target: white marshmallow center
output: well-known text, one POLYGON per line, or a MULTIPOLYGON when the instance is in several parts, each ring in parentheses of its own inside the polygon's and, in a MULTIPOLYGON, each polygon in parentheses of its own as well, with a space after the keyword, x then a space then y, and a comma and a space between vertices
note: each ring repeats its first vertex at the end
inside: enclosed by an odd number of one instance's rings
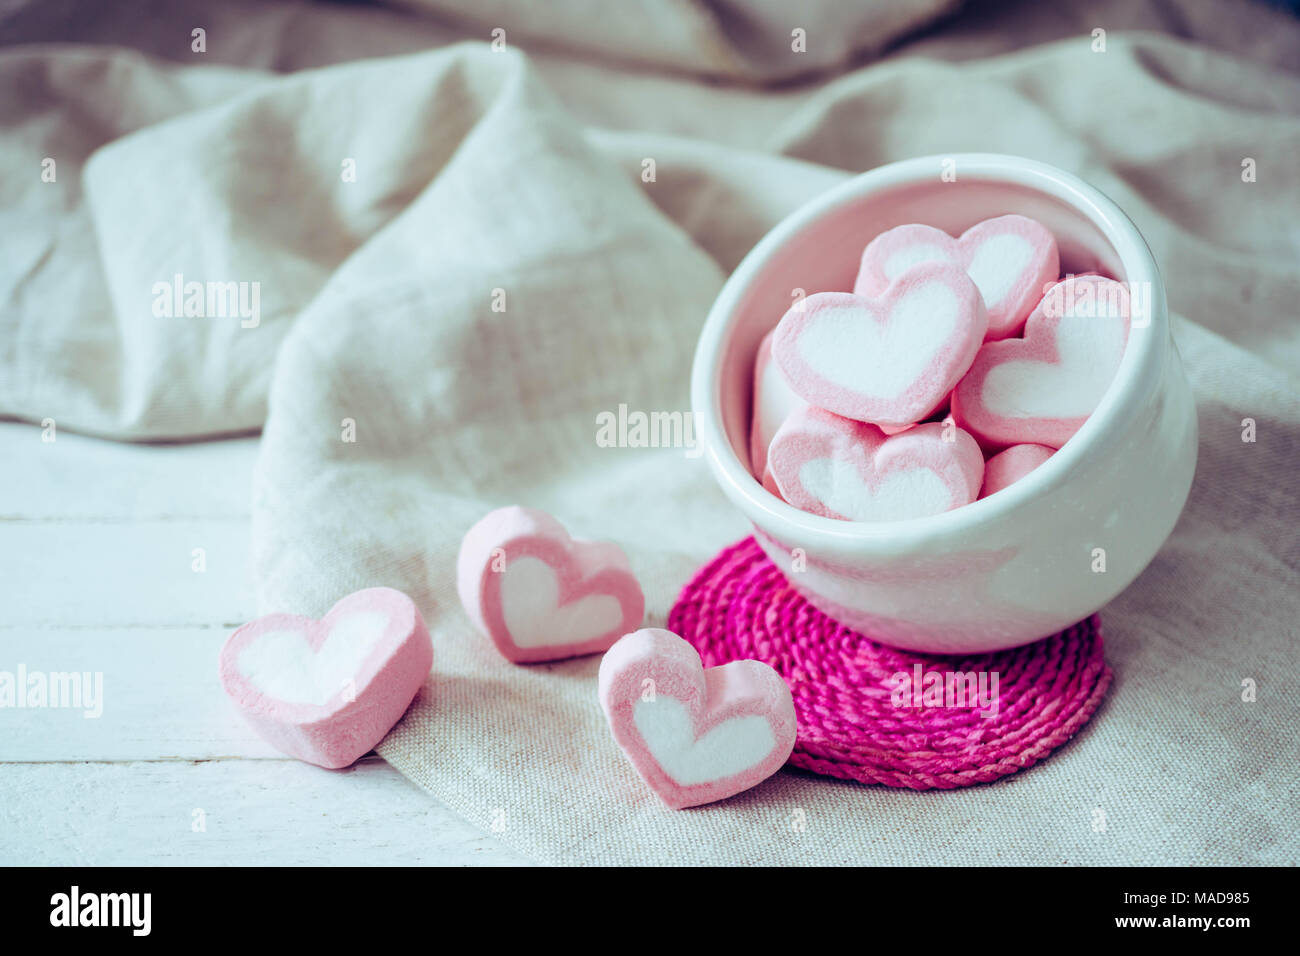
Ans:
POLYGON ((616 597, 606 594, 591 594, 561 606, 559 602, 559 582, 555 570, 546 562, 536 557, 526 556, 508 561, 499 590, 505 624, 516 644, 522 648, 559 644, 579 643, 596 638, 617 628, 622 620, 622 608, 616 597))
POLYGON ((293 630, 269 631, 243 649, 238 660, 239 672, 266 696, 286 703, 324 706, 350 682, 356 682, 359 668, 385 633, 389 622, 388 615, 373 610, 345 616, 335 621, 318 650, 313 652, 302 632, 293 630))
POLYGON ((848 461, 822 458, 806 461, 800 469, 799 477, 804 489, 831 511, 853 521, 881 521, 900 520, 940 513, 952 507, 952 492, 936 472, 928 468, 916 468, 888 473, 873 488, 867 485, 857 468, 848 461))
POLYGON ((1034 253, 1034 246, 1019 235, 1008 233, 991 237, 979 245, 967 269, 968 274, 979 290, 987 308, 996 307, 1006 297, 1031 261, 1034 253))
POLYGON ((1043 418, 1074 419, 1087 417, 1093 412, 1111 383, 1125 348, 1125 331, 1122 320, 1108 316, 1066 313, 1057 327, 1056 340, 1060 364, 1027 360, 1009 361, 993 367, 985 378, 982 391, 983 403, 993 414, 1008 418, 1043 418))
POLYGON ((928 371, 935 357, 951 337, 956 326, 958 303, 952 288, 942 282, 928 282, 912 290, 899 299, 885 323, 876 322, 861 308, 839 307, 816 312, 799 337, 799 351, 804 361, 832 383, 860 394, 894 398, 902 394, 928 371))
POLYGON ((634 708, 634 723, 651 753, 664 771, 679 785, 688 786, 721 780, 743 772, 761 763, 775 747, 775 738, 768 719, 755 715, 734 717, 715 726, 697 739, 694 735, 689 709, 680 700, 661 694, 651 699, 639 699, 634 708))

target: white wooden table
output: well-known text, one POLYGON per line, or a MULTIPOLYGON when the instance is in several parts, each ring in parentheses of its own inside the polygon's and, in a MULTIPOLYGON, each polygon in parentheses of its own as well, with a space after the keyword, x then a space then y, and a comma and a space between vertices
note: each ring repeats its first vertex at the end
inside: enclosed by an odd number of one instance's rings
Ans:
POLYGON ((180 445, 124 445, 57 431, 51 443, 35 425, 0 422, 0 673, 98 672, 103 674, 102 715, 88 718, 83 709, 0 706, 0 864, 515 864, 528 862, 460 818, 372 755, 346 771, 325 771, 281 756, 247 729, 221 690, 215 673, 218 650, 231 629, 254 615, 248 569, 250 482, 256 439, 180 445))

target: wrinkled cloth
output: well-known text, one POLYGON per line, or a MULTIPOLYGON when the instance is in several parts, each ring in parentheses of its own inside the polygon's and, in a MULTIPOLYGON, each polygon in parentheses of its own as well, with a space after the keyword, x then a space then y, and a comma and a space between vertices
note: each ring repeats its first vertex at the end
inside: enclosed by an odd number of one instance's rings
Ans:
MULTIPOLYGON (((253 569, 261 609, 320 614, 345 592, 376 584, 405 589, 423 609, 435 643, 434 674, 379 752, 420 786, 529 856, 554 863, 1295 863, 1300 856, 1295 786, 1294 625, 1300 618, 1298 517, 1300 218, 1300 24, 1255 6, 1219 5, 1236 26, 1221 31, 1200 5, 1098 5, 1079 14, 963 15, 851 71, 772 88, 694 80, 685 73, 780 78, 803 74, 778 22, 716 62, 662 26, 639 51, 614 45, 586 60, 564 45, 494 51, 477 23, 473 43, 441 46, 462 28, 393 11, 278 4, 244 11, 262 30, 211 13, 208 56, 189 50, 195 12, 157 13, 138 53, 119 49, 119 23, 79 23, 81 47, 14 45, 48 38, 49 8, 23 8, 0 27, 0 414, 125 440, 198 439, 263 429, 253 491, 253 569), (855 172, 911 155, 983 150, 1023 154, 1074 171, 1113 197, 1141 228, 1163 270, 1200 416, 1200 461, 1187 511, 1160 556, 1102 615, 1114 687, 1094 721, 1046 763, 993 785, 937 794, 862 787, 789 771, 727 802, 677 814, 662 809, 612 743, 595 698, 596 658, 528 668, 509 666, 471 629, 454 593, 454 561, 461 534, 489 508, 516 502, 553 511, 575 534, 620 541, 647 591, 648 624, 660 625, 681 586, 704 559, 748 531, 690 449, 602 448, 596 418, 616 409, 684 412, 694 338, 726 275, 760 236, 795 207, 855 172), (1012 52, 1008 35, 1040 44, 1012 52), (204 289, 191 310, 187 282, 204 289), (1109 27, 1099 52, 1092 25, 1109 27)), ((821 70, 889 41, 843 37, 813 65, 821 70)), ((585 53, 607 42, 596 33, 576 43, 585 53)))
POLYGON ((570 0, 557 4, 521 4, 513 0, 398 0, 412 8, 432 13, 453 22, 477 25, 492 38, 509 42, 511 35, 555 48, 615 59, 619 62, 729 78, 778 80, 827 69, 845 63, 857 55, 877 52, 894 40, 956 8, 961 0, 862 0, 847 4, 839 0, 806 0, 794 7, 785 0, 621 0, 615 9, 597 0, 570 0))

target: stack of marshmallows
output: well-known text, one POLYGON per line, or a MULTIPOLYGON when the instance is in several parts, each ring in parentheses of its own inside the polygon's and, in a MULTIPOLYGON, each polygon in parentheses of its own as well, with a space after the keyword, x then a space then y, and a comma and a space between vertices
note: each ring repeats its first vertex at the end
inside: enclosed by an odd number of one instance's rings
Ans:
POLYGON ((754 473, 768 490, 795 507, 820 516, 851 521, 898 521, 945 512, 998 492, 1042 464, 1075 433, 1100 402, 1120 364, 1130 329, 1130 296, 1126 285, 1095 273, 1061 278, 1057 241, 1041 223, 1017 214, 979 222, 957 239, 926 224, 902 225, 880 234, 866 246, 852 292, 821 292, 797 301, 761 343, 756 357, 750 455, 754 473))

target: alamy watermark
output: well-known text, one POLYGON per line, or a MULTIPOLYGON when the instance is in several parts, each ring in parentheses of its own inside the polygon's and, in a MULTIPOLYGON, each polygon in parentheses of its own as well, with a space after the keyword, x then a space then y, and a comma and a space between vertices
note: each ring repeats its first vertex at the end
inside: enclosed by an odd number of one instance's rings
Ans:
POLYGON ((103 714, 103 672, 47 672, 27 669, 25 664, 19 663, 15 671, 0 670, 0 709, 81 709, 85 719, 97 719, 103 714))
POLYGON ((180 317, 211 318, 239 318, 242 329, 256 328, 260 323, 260 281, 186 281, 182 273, 176 273, 170 281, 159 281, 154 283, 151 290, 153 297, 152 312, 155 317, 166 318, 180 317))
POLYGON ((151 911, 152 895, 148 892, 97 893, 83 892, 78 885, 71 885, 69 892, 53 894, 50 899, 51 910, 49 920, 51 926, 71 928, 84 927, 117 927, 130 928, 134 936, 149 936, 151 931, 151 911))
POLYGON ((596 445, 602 448, 682 448, 687 458, 697 458, 703 452, 697 443, 691 411, 652 411, 630 410, 626 403, 618 405, 617 411, 602 411, 596 415, 596 445))
POLYGON ((899 671, 890 676, 888 683, 892 685, 891 702, 897 708, 978 708, 979 717, 987 719, 996 717, 999 711, 999 672, 926 671, 918 661, 911 672, 899 671))
POLYGON ((1152 319, 1152 283, 1143 281, 1076 282, 1071 280, 1084 277, 1071 274, 1061 281, 1050 283, 1042 299, 1042 307, 1045 315, 1053 318, 1068 315, 1086 318, 1102 316, 1118 316, 1128 311, 1131 327, 1139 329, 1148 327, 1152 319))

